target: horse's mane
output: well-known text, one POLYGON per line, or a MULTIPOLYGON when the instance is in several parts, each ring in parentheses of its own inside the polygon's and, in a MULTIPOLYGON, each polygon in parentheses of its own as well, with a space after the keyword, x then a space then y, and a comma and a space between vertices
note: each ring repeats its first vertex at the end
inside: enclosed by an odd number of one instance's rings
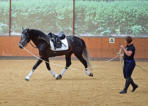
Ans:
POLYGON ((45 37, 46 39, 47 36, 48 35, 43 32, 37 29, 29 29, 29 33, 30 32, 35 36, 45 37))
POLYGON ((46 42, 47 43, 49 43, 49 36, 43 32, 39 30, 35 29, 29 29, 29 32, 31 36, 32 40, 37 38, 38 40, 42 40, 46 42))

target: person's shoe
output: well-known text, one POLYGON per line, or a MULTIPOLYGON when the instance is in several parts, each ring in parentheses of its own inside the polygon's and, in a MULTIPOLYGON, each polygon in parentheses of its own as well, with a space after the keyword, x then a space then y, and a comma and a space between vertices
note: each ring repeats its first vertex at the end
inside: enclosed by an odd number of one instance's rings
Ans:
POLYGON ((120 94, 126 94, 128 92, 126 90, 122 90, 121 92, 120 90, 120 94))
POLYGON ((134 89, 130 92, 134 92, 138 87, 138 85, 136 85, 132 88, 134 89))

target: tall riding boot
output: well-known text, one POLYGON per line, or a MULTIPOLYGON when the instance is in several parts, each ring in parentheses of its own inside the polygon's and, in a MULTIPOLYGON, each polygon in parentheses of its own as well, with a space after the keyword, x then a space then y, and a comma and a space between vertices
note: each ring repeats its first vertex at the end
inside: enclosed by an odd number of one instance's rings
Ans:
POLYGON ((120 92, 120 94, 124 94, 127 93, 127 90, 131 82, 130 83, 130 79, 126 79, 125 85, 124 89, 120 92))
POLYGON ((138 85, 134 83, 133 79, 131 77, 131 84, 133 88, 132 91, 133 93, 136 89, 137 87, 138 89, 138 85))

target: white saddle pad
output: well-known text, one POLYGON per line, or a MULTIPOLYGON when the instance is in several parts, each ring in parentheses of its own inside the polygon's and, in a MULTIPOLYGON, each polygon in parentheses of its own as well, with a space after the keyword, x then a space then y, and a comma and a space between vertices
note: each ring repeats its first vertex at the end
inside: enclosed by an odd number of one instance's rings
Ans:
POLYGON ((61 39, 62 45, 62 47, 60 48, 56 48, 56 50, 53 43, 50 39, 50 46, 52 51, 64 51, 69 49, 69 47, 67 39, 66 38, 62 40, 61 39))

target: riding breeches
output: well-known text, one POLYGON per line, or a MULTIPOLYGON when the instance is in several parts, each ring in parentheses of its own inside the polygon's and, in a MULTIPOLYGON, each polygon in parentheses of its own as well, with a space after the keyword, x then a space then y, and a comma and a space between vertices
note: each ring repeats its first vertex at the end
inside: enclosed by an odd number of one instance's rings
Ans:
POLYGON ((125 79, 127 79, 131 78, 132 73, 136 65, 135 60, 124 60, 123 74, 125 79))

